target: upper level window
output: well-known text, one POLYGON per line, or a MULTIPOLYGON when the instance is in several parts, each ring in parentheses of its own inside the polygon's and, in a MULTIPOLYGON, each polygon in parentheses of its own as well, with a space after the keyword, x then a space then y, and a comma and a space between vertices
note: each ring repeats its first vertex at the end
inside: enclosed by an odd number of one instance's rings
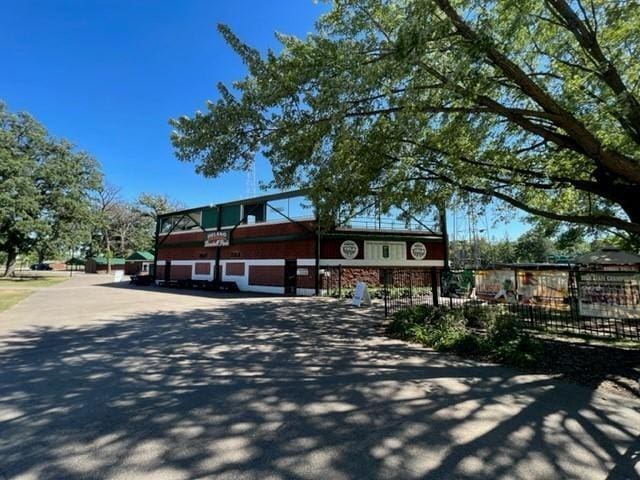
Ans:
POLYGON ((364 256, 365 260, 387 260, 391 261, 398 260, 406 260, 406 242, 365 241, 364 247, 364 256))
POLYGON ((165 217, 161 219, 160 232, 164 233, 189 230, 200 228, 202 217, 202 212, 193 212, 191 213, 174 215, 170 217, 165 217))

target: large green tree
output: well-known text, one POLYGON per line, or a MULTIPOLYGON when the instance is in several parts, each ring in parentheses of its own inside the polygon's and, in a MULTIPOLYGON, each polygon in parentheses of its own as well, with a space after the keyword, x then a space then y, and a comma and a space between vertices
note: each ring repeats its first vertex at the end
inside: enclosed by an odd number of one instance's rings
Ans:
POLYGON ((40 252, 40 258, 50 252, 73 247, 83 240, 88 231, 85 227, 89 213, 89 192, 99 184, 100 173, 96 162, 85 153, 76 151, 70 143, 52 138, 41 124, 25 113, 10 113, 0 101, 0 249, 5 255, 5 275, 12 275, 17 255, 34 250, 40 252))
MULTIPOLYGON (((137 250, 150 250, 154 248, 156 223, 158 215, 175 210, 184 209, 183 205, 162 194, 141 193, 132 203, 121 199, 120 188, 114 185, 106 183, 96 190, 92 203, 92 212, 93 240, 89 252, 89 256, 100 254, 106 255, 108 259, 114 256, 124 257, 137 250)), ((111 270, 110 261, 106 269, 111 270)))
POLYGON ((383 206, 400 203, 417 209, 434 202, 444 203, 455 193, 466 193, 484 202, 494 197, 526 212, 560 221, 615 229, 627 235, 640 236, 640 61, 640 5, 634 0, 340 0, 317 22, 317 32, 300 39, 278 34, 283 50, 262 54, 241 42, 226 26, 219 27, 224 37, 245 62, 250 74, 230 87, 219 85, 219 98, 202 113, 173 120, 172 141, 179 159, 197 162, 197 171, 208 176, 247 167, 256 153, 261 151, 273 165, 276 186, 310 185, 323 212, 333 212, 344 200, 367 203, 373 191, 383 206))

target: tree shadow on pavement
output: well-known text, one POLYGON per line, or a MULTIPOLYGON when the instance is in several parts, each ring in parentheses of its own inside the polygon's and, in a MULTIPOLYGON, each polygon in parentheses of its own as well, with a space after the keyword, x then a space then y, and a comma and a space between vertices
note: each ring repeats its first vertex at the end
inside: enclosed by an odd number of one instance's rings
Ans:
POLYGON ((364 478, 634 478, 637 474, 640 403, 602 398, 584 387, 558 382, 541 375, 525 375, 504 367, 459 359, 377 336, 372 319, 365 311, 348 309, 331 301, 296 302, 285 299, 264 299, 254 302, 237 299, 209 310, 202 308, 179 312, 159 312, 78 328, 30 328, 0 338, 0 478, 21 476, 46 479, 115 478, 186 479, 190 478, 321 479, 364 478))

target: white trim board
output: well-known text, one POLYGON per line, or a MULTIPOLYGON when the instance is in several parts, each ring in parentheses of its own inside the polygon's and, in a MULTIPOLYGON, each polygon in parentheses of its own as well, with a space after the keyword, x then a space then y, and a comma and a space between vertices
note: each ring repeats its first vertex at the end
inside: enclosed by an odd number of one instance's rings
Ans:
POLYGON ((220 260, 221 265, 228 263, 245 263, 245 265, 262 266, 285 266, 285 259, 249 259, 237 258, 233 258, 229 259, 220 260))
POLYGON ((391 268, 396 267, 444 267, 444 260, 372 260, 354 259, 350 260, 344 259, 320 259, 320 267, 327 266, 339 266, 360 267, 364 268, 369 267, 387 267, 391 268))

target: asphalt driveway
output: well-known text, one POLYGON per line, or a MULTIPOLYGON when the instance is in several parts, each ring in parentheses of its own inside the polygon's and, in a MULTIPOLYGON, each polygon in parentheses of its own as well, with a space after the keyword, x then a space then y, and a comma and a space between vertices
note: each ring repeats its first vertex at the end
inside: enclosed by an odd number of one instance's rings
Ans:
POLYGON ((378 311, 353 309, 331 300, 191 295, 139 287, 117 287, 96 283, 106 277, 79 276, 65 283, 39 291, 0 316, 0 478, 48 479, 113 478, 185 479, 198 478, 296 479, 521 478, 623 479, 640 477, 640 401, 604 394, 539 375, 524 375, 510 369, 450 357, 377 335, 378 311))

